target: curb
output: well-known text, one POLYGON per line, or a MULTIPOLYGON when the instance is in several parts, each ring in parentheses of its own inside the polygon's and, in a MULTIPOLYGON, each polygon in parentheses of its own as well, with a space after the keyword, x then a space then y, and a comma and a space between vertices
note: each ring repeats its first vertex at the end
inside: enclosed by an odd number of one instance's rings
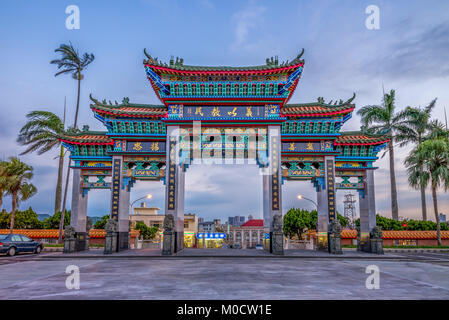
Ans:
POLYGON ((424 249, 426 248, 420 249, 398 249, 388 248, 384 248, 385 253, 386 252, 399 253, 405 253, 403 252, 412 253, 434 253, 445 252, 449 252, 449 249, 424 249))

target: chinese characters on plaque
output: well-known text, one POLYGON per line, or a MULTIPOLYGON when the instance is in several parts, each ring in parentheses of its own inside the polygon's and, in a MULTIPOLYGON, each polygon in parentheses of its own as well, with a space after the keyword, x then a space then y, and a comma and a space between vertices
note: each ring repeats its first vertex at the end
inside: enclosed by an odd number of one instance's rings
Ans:
POLYGON ((329 221, 331 221, 335 219, 335 191, 334 162, 331 160, 326 160, 326 171, 327 181, 328 199, 329 221))
POLYGON ((176 150, 176 142, 175 137, 170 137, 169 148, 168 171, 168 179, 167 183, 168 189, 167 202, 167 206, 168 210, 174 210, 175 208, 176 200, 175 202, 176 176, 176 164, 175 160, 176 156, 175 154, 176 150))
POLYGON ((129 152, 144 152, 148 153, 155 152, 165 152, 165 142, 143 141, 135 142, 137 141, 128 141, 126 145, 126 151, 129 152))
POLYGON ((278 159, 279 144, 279 140, 277 136, 271 136, 271 151, 272 175, 271 179, 272 195, 272 210, 279 210, 280 206, 279 185, 279 176, 278 167, 280 159, 278 159))
POLYGON ((118 216, 119 196, 120 184, 121 164, 121 160, 119 159, 114 159, 113 161, 113 165, 112 186, 112 203, 111 218, 116 221, 118 220, 118 216))

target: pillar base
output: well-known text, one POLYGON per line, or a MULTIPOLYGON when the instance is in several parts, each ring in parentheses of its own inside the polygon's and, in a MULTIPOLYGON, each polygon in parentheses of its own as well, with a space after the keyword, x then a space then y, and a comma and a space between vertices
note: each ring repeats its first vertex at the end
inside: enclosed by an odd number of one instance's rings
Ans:
POLYGON ((116 251, 121 251, 128 250, 129 248, 129 232, 127 231, 125 232, 119 232, 117 233, 118 239, 117 244, 118 242, 118 250, 116 251))
POLYGON ((162 255, 173 255, 175 252, 175 232, 171 231, 164 231, 163 234, 163 242, 162 255))
POLYGON ((174 250, 175 253, 180 251, 184 249, 184 232, 182 231, 178 231, 174 232, 174 241, 175 245, 174 250))
POLYGON ((323 251, 328 251, 328 236, 327 232, 318 232, 316 242, 317 240, 316 249, 316 250, 323 251))
POLYGON ((75 243, 76 239, 74 238, 64 238, 64 244, 63 253, 74 253, 75 251, 75 243))
POLYGON ((104 254, 112 254, 112 253, 117 251, 117 236, 118 232, 115 232, 107 231, 105 238, 105 241, 104 254))
POLYGON ((275 255, 283 255, 284 253, 283 245, 284 240, 284 236, 282 232, 272 232, 270 236, 271 242, 271 253, 275 255))
POLYGON ((330 254, 343 254, 342 250, 341 241, 341 235, 336 233, 329 233, 329 239, 328 243, 329 251, 330 254))
POLYGON ((89 237, 87 232, 78 232, 76 233, 75 244, 75 252, 84 251, 88 250, 89 246, 89 237))
POLYGON ((358 235, 357 240, 357 251, 366 252, 371 252, 370 240, 370 236, 368 232, 362 232, 358 235))

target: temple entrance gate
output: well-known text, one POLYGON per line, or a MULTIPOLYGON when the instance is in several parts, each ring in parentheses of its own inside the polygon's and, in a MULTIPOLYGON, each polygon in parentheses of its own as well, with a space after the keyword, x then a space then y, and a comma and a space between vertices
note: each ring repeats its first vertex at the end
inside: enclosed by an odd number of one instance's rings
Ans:
POLYGON ((91 98, 93 115, 107 128, 107 132, 92 132, 86 127, 81 131, 72 131, 61 136, 62 143, 70 151, 74 169, 71 225, 78 244, 85 234, 87 191, 94 188, 111 188, 111 220, 109 234, 118 236, 113 252, 129 248, 129 193, 134 182, 139 179, 163 181, 165 185, 165 212, 163 253, 170 255, 183 249, 185 173, 189 166, 196 161, 209 162, 220 161, 231 163, 254 161, 263 173, 263 207, 264 227, 269 235, 265 248, 274 254, 283 254, 282 180, 310 180, 317 193, 318 213, 317 233, 318 247, 333 252, 340 230, 336 218, 336 189, 357 189, 360 195, 360 215, 359 250, 371 251, 370 240, 378 234, 372 232, 375 225, 374 164, 378 153, 389 141, 389 135, 372 135, 362 132, 340 132, 341 127, 350 119, 355 106, 352 102, 356 94, 349 99, 326 103, 321 96, 315 103, 288 104, 302 73, 304 62, 301 58, 303 52, 290 62, 279 63, 277 58, 266 59, 266 65, 254 67, 200 67, 183 65, 183 59, 171 59, 169 64, 160 62, 145 52, 147 59, 143 62, 147 76, 162 105, 150 105, 131 103, 125 97, 121 103, 91 98), (86 182, 83 177, 95 174, 100 179, 96 182, 86 182), (111 177, 111 182, 105 182, 104 177, 111 177))

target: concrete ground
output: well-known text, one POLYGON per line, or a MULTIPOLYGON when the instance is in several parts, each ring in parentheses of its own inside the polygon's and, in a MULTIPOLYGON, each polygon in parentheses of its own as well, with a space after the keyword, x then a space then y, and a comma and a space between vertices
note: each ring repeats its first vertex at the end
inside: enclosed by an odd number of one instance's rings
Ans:
POLYGON ((449 299, 449 253, 413 253, 387 254, 380 256, 347 251, 341 256, 331 256, 326 253, 307 251, 287 251, 284 257, 274 257, 257 250, 194 250, 186 250, 174 257, 163 257, 155 251, 148 250, 128 251, 104 257, 100 250, 78 255, 64 255, 60 253, 50 253, 37 255, 21 255, 13 257, 0 256, 0 299, 185 299, 189 300, 224 299, 344 299, 449 299), (78 266, 80 271, 80 290, 66 288, 66 267, 70 265, 78 266), (380 289, 367 289, 365 283, 369 274, 365 273, 368 265, 376 265, 380 271, 380 289))

